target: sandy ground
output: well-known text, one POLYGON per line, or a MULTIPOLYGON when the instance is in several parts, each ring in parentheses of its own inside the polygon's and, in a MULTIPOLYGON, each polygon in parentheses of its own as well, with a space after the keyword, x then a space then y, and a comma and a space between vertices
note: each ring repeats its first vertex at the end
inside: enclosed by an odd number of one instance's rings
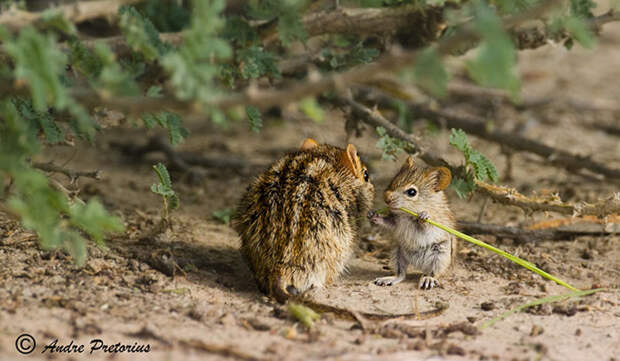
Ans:
MULTIPOLYGON (((354 322, 340 320, 327 313, 310 332, 286 314, 286 309, 260 294, 238 252, 238 238, 232 229, 211 216, 214 211, 233 208, 252 177, 282 154, 297 147, 306 136, 337 145, 345 145, 345 133, 338 113, 331 113, 322 125, 284 113, 286 120, 269 120, 261 134, 253 134, 241 123, 222 130, 206 122, 188 125, 193 134, 180 149, 210 156, 243 159, 253 166, 237 171, 208 168, 200 185, 190 185, 183 174, 172 173, 183 206, 173 214, 173 231, 153 237, 149 234, 159 220, 160 200, 149 191, 156 178, 150 166, 163 157, 156 153, 141 161, 129 160, 109 143, 144 138, 145 130, 128 127, 104 130, 93 147, 55 148, 46 154, 74 169, 101 169, 106 175, 101 181, 81 180, 81 198, 97 197, 124 220, 127 231, 108 240, 106 249, 90 248, 87 266, 77 269, 64 253, 41 251, 33 234, 23 231, 11 217, 0 213, 0 360, 71 359, 158 360, 205 359, 290 360, 367 360, 379 358, 390 360, 620 360, 620 236, 519 244, 485 235, 481 239, 527 259, 581 288, 608 287, 610 291, 576 300, 530 308, 480 331, 476 327, 505 311, 537 298, 564 293, 564 289, 477 247, 461 243, 457 263, 440 288, 425 292, 416 289, 418 275, 412 272, 404 283, 384 289, 371 284, 374 277, 390 274, 388 258, 391 246, 386 235, 367 225, 348 271, 339 282, 315 294, 323 302, 355 310, 382 313, 400 313, 433 309, 438 302, 450 305, 442 315, 426 320, 399 320, 365 325, 364 331, 354 322), (91 341, 98 339, 109 347, 119 342, 133 350, 149 345, 149 353, 90 351, 91 341), (16 352, 16 338, 27 332, 38 342, 35 351, 26 357, 16 352), (56 340, 58 345, 84 345, 83 353, 41 353, 56 340), (176 270, 156 265, 160 259, 172 259, 180 266, 176 270)), ((577 48, 570 53, 559 45, 519 53, 519 71, 524 80, 524 96, 576 99, 595 106, 617 105, 620 98, 620 26, 607 26, 594 53, 577 48)), ((525 134, 559 148, 586 155, 617 169, 620 165, 620 139, 583 125, 596 120, 618 123, 618 112, 579 109, 552 102, 548 107, 518 112, 508 106, 497 106, 497 124, 508 129, 516 123, 526 124, 525 134)), ((558 192, 565 201, 593 201, 618 191, 618 184, 546 166, 537 156, 522 153, 513 155, 513 180, 504 182, 526 193, 558 192)), ((379 196, 401 163, 382 161, 370 131, 354 142, 368 161, 379 196)), ((525 215, 521 210, 489 203, 481 221, 522 227, 543 219, 562 218, 551 214, 525 215)), ((484 201, 480 196, 462 200, 452 191, 447 192, 457 219, 475 221, 484 201)), ((448 144, 448 131, 425 134, 426 143, 455 163, 461 159, 448 144)), ((473 138, 472 143, 504 171, 507 162, 497 145, 473 138)), ((425 124, 417 124, 416 131, 424 132, 425 124)), ((377 195, 376 206, 383 206, 377 195)))

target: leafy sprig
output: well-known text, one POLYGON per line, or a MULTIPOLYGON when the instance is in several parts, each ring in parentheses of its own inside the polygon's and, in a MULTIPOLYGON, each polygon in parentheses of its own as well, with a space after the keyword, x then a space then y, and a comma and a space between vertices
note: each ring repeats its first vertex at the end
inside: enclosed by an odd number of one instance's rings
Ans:
POLYGON ((462 152, 465 159, 465 165, 466 173, 464 178, 454 177, 452 181, 451 186, 461 198, 472 192, 475 188, 475 180, 484 181, 488 179, 493 182, 498 181, 498 173, 491 161, 478 151, 472 148, 465 132, 460 129, 451 129, 450 144, 462 152))
POLYGON ((163 215, 163 220, 169 225, 169 215, 171 211, 179 207, 179 199, 172 187, 171 180, 167 168, 160 162, 152 167, 157 175, 160 182, 152 184, 151 189, 152 192, 161 196, 163 205, 162 207, 163 215))

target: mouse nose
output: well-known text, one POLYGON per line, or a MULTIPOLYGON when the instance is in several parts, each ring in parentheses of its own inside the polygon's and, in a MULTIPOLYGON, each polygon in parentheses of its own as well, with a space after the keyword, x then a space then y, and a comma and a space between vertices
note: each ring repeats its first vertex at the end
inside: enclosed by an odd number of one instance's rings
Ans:
POLYGON ((384 194, 384 198, 387 204, 388 203, 391 201, 392 201, 392 196, 393 192, 391 191, 385 191, 384 194))

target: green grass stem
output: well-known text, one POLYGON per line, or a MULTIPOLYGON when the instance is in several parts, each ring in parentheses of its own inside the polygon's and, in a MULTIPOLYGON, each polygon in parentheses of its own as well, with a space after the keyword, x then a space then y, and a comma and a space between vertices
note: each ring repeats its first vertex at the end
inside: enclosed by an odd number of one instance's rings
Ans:
MULTIPOLYGON (((429 219, 426 222, 471 243, 489 250, 498 254, 521 266, 557 283, 573 291, 579 291, 578 289, 552 275, 540 269, 530 262, 524 260, 495 247, 470 236, 443 225, 429 219)), ((417 214, 405 208, 401 208, 399 209, 413 216, 418 217, 417 214)))

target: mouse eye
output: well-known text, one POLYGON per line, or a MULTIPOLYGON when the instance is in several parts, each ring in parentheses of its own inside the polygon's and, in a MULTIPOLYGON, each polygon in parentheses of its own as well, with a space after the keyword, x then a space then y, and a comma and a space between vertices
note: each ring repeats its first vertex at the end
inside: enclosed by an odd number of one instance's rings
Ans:
POLYGON ((415 197, 417 194, 417 190, 414 188, 410 188, 405 191, 405 194, 410 197, 415 197))
POLYGON ((369 181, 369 177, 368 172, 367 170, 364 170, 363 176, 365 181, 367 182, 369 181))

